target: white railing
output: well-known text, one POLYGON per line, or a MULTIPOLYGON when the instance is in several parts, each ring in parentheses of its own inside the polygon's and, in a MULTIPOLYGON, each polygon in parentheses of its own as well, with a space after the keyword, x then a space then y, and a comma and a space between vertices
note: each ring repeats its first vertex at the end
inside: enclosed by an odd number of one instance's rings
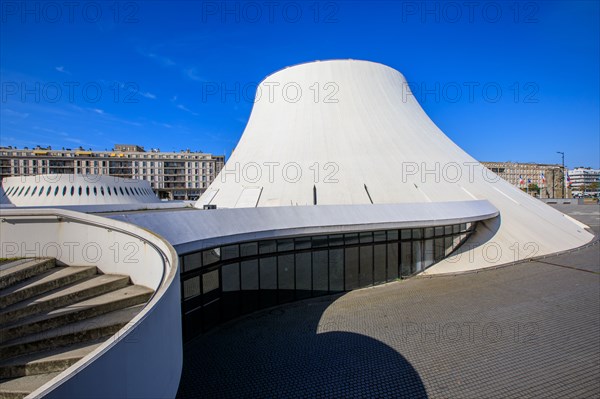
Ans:
POLYGON ((94 265, 103 273, 129 275, 133 283, 154 289, 154 294, 142 311, 117 333, 92 352, 32 393, 29 397, 64 398, 167 398, 176 396, 182 367, 182 345, 179 277, 178 272, 178 258, 174 249, 166 240, 147 230, 123 222, 66 210, 50 209, 12 209, 0 210, 0 257, 55 257, 59 264, 86 266, 94 265))

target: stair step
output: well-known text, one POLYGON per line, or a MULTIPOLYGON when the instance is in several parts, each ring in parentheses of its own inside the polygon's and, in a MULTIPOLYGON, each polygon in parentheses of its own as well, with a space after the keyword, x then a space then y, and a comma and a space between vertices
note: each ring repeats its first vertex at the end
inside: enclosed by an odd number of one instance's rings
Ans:
POLYGON ((34 259, 23 259, 12 261, 2 265, 0 272, 0 290, 24 280, 42 273, 56 266, 56 262, 54 258, 36 258, 34 259))
POLYGON ((0 380, 0 398, 5 399, 21 399, 51 380, 61 373, 59 372, 53 372, 53 373, 33 375, 14 379, 4 380, 0 380))
POLYGON ((22 336, 56 328, 65 325, 127 307, 143 303, 149 300, 154 291, 144 286, 131 285, 127 287, 57 309, 28 317, 11 324, 3 326, 0 330, 0 336, 4 342, 22 336))
POLYGON ((130 285, 129 276, 109 275, 99 275, 95 266, 75 267, 57 266, 54 258, 28 258, 0 262, 0 399, 24 398, 90 353, 125 326, 142 310, 155 291, 146 287, 130 285))
POLYGON ((66 267, 58 266, 42 274, 30 278, 0 291, 0 310, 13 304, 44 293, 94 275, 98 272, 95 266, 71 267, 66 267))
POLYGON ((43 312, 48 312, 58 308, 68 306, 84 300, 90 298, 110 292, 127 286, 129 282, 129 276, 111 275, 95 275, 95 276, 55 290, 24 301, 19 302, 3 310, 0 314, 0 325, 6 323, 13 323, 28 316, 43 312))
POLYGON ((57 348, 25 355, 13 358, 0 363, 0 379, 16 378, 30 375, 45 374, 59 371, 63 371, 100 346, 106 340, 102 339, 89 342, 73 344, 67 347, 57 348))
POLYGON ((117 310, 112 312, 56 328, 52 330, 42 332, 14 339, 0 346, 0 358, 4 359, 43 350, 65 346, 77 343, 85 342, 108 337, 114 335, 142 310, 145 305, 143 304, 117 310))
POLYGON ((0 261, 0 272, 2 272, 6 270, 24 263, 28 262, 32 259, 30 258, 15 258, 11 259, 8 259, 0 261))

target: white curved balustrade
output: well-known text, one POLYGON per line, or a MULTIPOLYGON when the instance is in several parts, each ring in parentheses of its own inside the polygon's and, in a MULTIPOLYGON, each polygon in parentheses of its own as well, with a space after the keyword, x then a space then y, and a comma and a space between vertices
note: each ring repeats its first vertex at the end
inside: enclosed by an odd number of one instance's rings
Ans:
POLYGON ((0 213, 1 257, 55 257, 58 263, 83 266, 94 265, 103 273, 128 275, 133 283, 151 288, 156 292, 141 312, 116 334, 108 339, 95 350, 31 394, 30 397, 60 398, 167 398, 176 396, 182 367, 182 343, 178 260, 175 250, 166 240, 147 230, 122 222, 66 210, 50 209, 3 209, 0 213))

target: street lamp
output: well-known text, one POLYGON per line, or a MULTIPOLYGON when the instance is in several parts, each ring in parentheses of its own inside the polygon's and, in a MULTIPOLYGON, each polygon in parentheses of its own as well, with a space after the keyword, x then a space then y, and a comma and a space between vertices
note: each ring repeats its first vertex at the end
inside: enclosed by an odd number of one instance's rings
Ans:
POLYGON ((566 198, 566 185, 565 168, 564 159, 565 153, 560 151, 557 151, 558 154, 561 154, 562 158, 562 162, 563 180, 563 198, 566 198))

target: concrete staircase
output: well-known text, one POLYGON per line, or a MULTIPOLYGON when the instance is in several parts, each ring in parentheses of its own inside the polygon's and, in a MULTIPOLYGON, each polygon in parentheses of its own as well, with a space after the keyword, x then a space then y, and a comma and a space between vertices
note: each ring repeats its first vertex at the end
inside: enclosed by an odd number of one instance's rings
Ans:
POLYGON ((95 266, 76 267, 57 266, 55 259, 49 258, 16 260, 0 262, 0 399, 23 398, 95 349, 124 326, 142 309, 153 293, 152 289, 131 284, 128 276, 99 274, 95 266))

